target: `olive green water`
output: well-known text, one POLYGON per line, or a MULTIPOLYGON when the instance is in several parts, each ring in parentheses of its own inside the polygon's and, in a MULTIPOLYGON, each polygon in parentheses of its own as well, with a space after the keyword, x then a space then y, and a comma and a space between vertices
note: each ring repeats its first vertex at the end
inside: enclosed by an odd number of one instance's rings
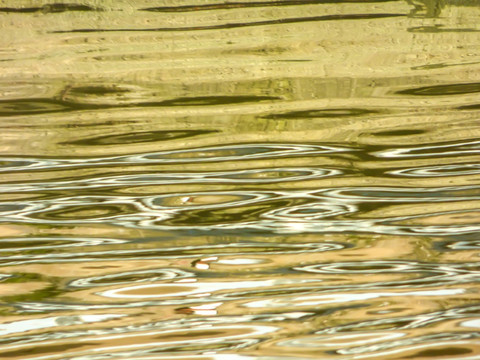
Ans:
POLYGON ((0 0, 0 359, 65 360, 133 360, 480 359, 480 4, 479 0, 346 1, 105 0, 74 0, 62 3, 44 0, 0 0))

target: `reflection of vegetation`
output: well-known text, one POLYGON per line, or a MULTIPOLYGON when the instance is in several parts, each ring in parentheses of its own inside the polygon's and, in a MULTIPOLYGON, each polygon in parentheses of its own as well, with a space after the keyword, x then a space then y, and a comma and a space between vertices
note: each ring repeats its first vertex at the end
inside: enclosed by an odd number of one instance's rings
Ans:
POLYGON ((14 276, 8 278, 3 281, 3 283, 22 283, 36 281, 43 281, 45 280, 41 275, 33 273, 16 273, 12 275, 14 276))
POLYGON ((19 302, 36 302, 41 301, 52 298, 63 293, 63 291, 59 289, 56 285, 50 285, 48 287, 24 294, 14 295, 2 297, 2 302, 13 304, 19 302))
POLYGON ((441 14, 441 11, 447 6, 467 6, 478 7, 479 3, 478 0, 407 0, 408 4, 412 5, 414 8, 410 11, 410 16, 413 17, 438 18, 441 14))
POLYGON ((439 16, 442 10, 445 6, 445 0, 406 0, 409 4, 414 6, 410 13, 410 16, 415 17, 420 17, 435 18, 439 16))
POLYGON ((40 301, 52 298, 64 292, 58 284, 58 279, 51 278, 47 278, 39 274, 33 273, 14 273, 13 276, 6 279, 3 283, 19 284, 24 283, 47 282, 51 284, 43 288, 26 293, 15 295, 10 295, 2 297, 1 296, 2 302, 12 304, 19 302, 25 302, 40 301))

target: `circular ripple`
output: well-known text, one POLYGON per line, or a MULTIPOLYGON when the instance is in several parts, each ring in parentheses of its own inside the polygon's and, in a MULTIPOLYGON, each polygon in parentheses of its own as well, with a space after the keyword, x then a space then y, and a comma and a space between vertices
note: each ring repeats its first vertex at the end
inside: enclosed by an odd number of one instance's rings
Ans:
POLYGON ((338 147, 314 145, 294 144, 245 144, 220 146, 183 150, 177 150, 165 152, 153 153, 143 155, 128 157, 127 161, 143 162, 148 161, 175 162, 202 162, 251 159, 280 157, 297 156, 302 156, 316 154, 325 154, 339 152, 351 151, 351 149, 338 147))
POLYGON ((181 208, 183 207, 192 209, 195 208, 207 208, 212 207, 235 206, 243 205, 272 197, 273 194, 257 192, 210 192, 188 193, 160 196, 144 200, 144 202, 150 209, 181 208))
MULTIPOLYGON (((296 270, 314 273, 343 274, 363 274, 386 273, 398 273, 413 272, 430 271, 435 270, 436 266, 429 266, 429 264, 421 264, 413 262, 399 261, 363 261, 359 262, 342 262, 331 264, 319 264, 293 268, 296 270)), ((445 271, 438 271, 440 272, 446 272, 445 271)))
POLYGON ((316 203, 312 204, 304 204, 281 209, 276 209, 264 214, 263 217, 278 220, 302 220, 306 221, 315 220, 338 215, 350 213, 354 213, 357 209, 354 205, 327 203, 316 203))
POLYGON ((120 273, 77 279, 67 284, 72 287, 88 288, 93 287, 115 285, 157 281, 174 279, 178 279, 195 276, 193 273, 184 271, 177 269, 153 269, 149 270, 143 270, 120 273))
POLYGON ((304 180, 312 178, 322 178, 341 174, 341 171, 332 169, 314 168, 275 168, 273 169, 263 169, 247 170, 224 173, 220 173, 214 177, 220 180, 228 180, 238 182, 267 183, 283 181, 295 181, 304 180))
POLYGON ((480 174, 480 164, 461 164, 457 165, 449 165, 414 168, 404 169, 388 172, 391 174, 396 176, 417 177, 437 177, 456 176, 460 176, 473 175, 480 174))
POLYGON ((92 220, 97 222, 109 218, 117 217, 117 216, 134 214, 138 212, 137 208, 134 204, 124 203, 118 203, 102 204, 97 203, 93 204, 69 204, 55 205, 50 208, 43 211, 29 214, 29 217, 35 219, 51 221, 69 221, 92 220))

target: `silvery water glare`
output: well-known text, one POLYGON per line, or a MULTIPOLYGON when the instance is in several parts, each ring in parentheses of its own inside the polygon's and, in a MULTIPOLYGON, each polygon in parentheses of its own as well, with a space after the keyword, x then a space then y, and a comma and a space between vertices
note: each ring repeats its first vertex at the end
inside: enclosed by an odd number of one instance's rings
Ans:
POLYGON ((480 359, 480 0, 0 0, 0 360, 321 360, 480 359))

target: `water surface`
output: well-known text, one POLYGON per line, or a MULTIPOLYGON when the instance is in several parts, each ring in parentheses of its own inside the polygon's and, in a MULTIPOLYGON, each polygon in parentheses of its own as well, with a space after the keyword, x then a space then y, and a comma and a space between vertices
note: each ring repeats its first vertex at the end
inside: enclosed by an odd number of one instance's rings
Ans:
POLYGON ((0 359, 104 360, 137 359, 141 360, 480 359, 480 265, 480 4, 477 0, 213 1, 84 0, 61 3, 44 0, 0 0, 0 329, 0 359))

